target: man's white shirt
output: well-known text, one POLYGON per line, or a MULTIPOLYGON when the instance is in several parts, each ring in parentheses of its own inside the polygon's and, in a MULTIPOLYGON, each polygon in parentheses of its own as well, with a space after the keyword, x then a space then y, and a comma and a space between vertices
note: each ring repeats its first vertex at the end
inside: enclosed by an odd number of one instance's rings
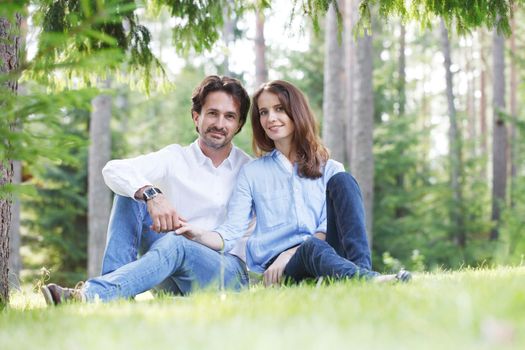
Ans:
MULTIPOLYGON (((251 160, 250 156, 238 148, 234 146, 229 155, 218 167, 214 166, 210 158, 204 155, 197 140, 188 146, 170 145, 158 151, 133 158, 114 160, 108 162, 102 171, 106 185, 114 192, 120 195, 133 198, 136 191, 146 185, 150 185, 160 188, 181 217, 194 226, 208 230, 212 230, 220 225, 226 217, 227 206, 234 187, 238 173, 242 166, 251 160)), ((229 252, 245 260, 245 239, 241 239, 235 247, 229 252)))

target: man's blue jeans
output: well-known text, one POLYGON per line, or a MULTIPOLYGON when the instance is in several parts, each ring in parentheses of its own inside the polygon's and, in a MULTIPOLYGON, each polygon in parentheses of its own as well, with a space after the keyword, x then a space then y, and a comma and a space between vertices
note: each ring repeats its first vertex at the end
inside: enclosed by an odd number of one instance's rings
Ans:
POLYGON ((244 262, 235 256, 218 252, 198 243, 172 233, 158 234, 150 229, 151 221, 145 203, 139 202, 127 197, 116 195, 110 219, 106 249, 104 256, 101 276, 88 280, 83 288, 88 302, 97 298, 104 301, 120 298, 129 298, 158 286, 171 292, 186 294, 197 288, 223 287, 238 290, 249 283, 244 262), (146 252, 138 259, 139 251, 146 252))
POLYGON ((354 277, 371 278, 379 274, 371 270, 371 257, 366 234, 365 215, 360 189, 355 179, 348 172, 336 173, 328 182, 326 191, 327 223, 326 241, 313 237, 301 244, 286 266, 283 274, 297 283, 306 278, 314 278, 323 276, 337 278, 349 278, 354 277))

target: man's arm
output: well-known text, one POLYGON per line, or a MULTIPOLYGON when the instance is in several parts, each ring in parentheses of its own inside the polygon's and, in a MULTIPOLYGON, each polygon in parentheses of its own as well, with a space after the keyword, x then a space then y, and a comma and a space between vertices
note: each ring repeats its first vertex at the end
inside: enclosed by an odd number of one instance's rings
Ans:
POLYGON ((177 145, 171 145, 156 152, 151 153, 132 158, 111 160, 104 166, 102 173, 106 184, 114 193, 125 196, 141 200, 143 196, 136 198, 136 192, 150 185, 157 185, 163 181, 169 173, 169 165, 178 162, 181 147, 177 145))
MULTIPOLYGON (((176 210, 162 193, 158 193, 154 198, 147 200, 147 209, 152 221, 151 229, 157 232, 166 232, 175 230, 181 226, 181 219, 176 210)), ((143 197, 144 191, 154 186, 147 185, 149 186, 144 186, 137 191, 134 196, 136 200, 144 200, 143 197)))

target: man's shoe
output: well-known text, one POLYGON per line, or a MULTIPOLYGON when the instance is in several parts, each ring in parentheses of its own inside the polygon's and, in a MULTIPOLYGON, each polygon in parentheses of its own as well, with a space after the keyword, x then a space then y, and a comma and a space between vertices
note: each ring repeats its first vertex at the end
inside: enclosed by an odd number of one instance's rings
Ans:
POLYGON ((372 278, 372 281, 376 283, 406 283, 410 281, 412 277, 412 275, 409 271, 402 269, 397 274, 379 275, 375 277, 372 278))
POLYGON ((65 288, 53 283, 52 284, 48 284, 41 287, 41 290, 44 296, 45 300, 48 305, 57 305, 61 304, 65 302, 84 302, 85 298, 81 289, 81 286, 74 288, 65 288))
POLYGON ((412 274, 408 271, 403 269, 396 274, 396 280, 400 282, 405 283, 409 282, 412 278, 412 274))

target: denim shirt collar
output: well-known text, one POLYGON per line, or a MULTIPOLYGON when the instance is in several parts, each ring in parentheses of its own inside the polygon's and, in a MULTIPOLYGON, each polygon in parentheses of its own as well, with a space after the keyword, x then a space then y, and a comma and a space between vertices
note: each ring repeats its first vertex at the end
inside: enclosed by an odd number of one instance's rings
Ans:
POLYGON ((284 170, 289 174, 293 174, 294 170, 297 166, 297 164, 296 163, 292 164, 287 158, 287 157, 278 150, 274 148, 274 150, 270 152, 269 156, 273 158, 282 168, 284 170))

